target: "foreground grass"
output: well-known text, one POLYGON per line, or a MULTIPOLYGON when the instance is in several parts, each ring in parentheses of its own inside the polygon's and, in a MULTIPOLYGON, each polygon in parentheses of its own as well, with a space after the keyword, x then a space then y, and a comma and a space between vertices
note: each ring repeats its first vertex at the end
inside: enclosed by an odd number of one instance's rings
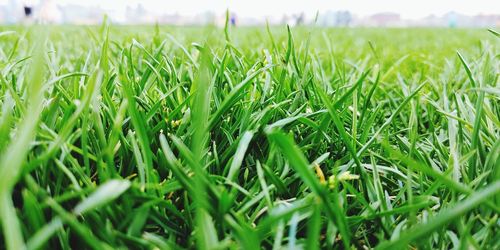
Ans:
POLYGON ((103 27, 7 27, 0 34, 1 87, 0 92, 0 218, 2 225, 1 246, 11 249, 126 248, 164 249, 191 248, 308 248, 350 248, 499 249, 500 244, 498 220, 500 192, 500 106, 498 38, 495 32, 476 30, 380 29, 329 30, 306 28, 288 30, 284 27, 235 29, 197 28, 103 27))

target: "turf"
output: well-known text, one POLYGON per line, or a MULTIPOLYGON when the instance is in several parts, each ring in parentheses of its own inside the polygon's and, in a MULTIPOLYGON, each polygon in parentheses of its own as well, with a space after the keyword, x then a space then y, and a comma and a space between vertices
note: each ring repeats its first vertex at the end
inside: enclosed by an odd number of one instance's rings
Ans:
POLYGON ((499 36, 495 31, 471 29, 327 29, 315 27, 194 27, 114 26, 105 22, 101 27, 60 26, 2 27, 0 33, 0 216, 1 223, 0 248, 15 249, 228 249, 320 249, 500 249, 500 139, 499 36))

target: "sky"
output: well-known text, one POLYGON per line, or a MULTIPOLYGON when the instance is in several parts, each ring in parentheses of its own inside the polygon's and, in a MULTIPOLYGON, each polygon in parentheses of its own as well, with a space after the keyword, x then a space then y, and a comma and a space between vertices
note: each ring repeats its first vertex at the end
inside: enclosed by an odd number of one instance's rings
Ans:
MULTIPOLYGON (((93 6, 100 7, 109 11, 111 15, 119 16, 124 14, 127 5, 134 7, 140 4, 149 11, 171 14, 177 13, 181 15, 193 15, 209 11, 222 14, 227 8, 242 17, 264 18, 280 18, 285 14, 289 15, 302 12, 309 17, 313 17, 317 11, 323 12, 327 10, 347 10, 358 15, 365 16, 380 12, 395 12, 400 14, 403 19, 418 19, 432 14, 437 15, 442 15, 448 12, 453 11, 469 15, 484 14, 500 14, 500 0, 418 0, 414 1, 400 0, 231 0, 136 0, 48 0, 60 4, 76 4, 84 6, 93 6)), ((0 0, 0 4, 4 4, 10 1, 35 2, 42 0, 0 0)))
POLYGON ((369 15, 374 13, 387 11, 400 13, 403 18, 417 18, 424 17, 431 14, 441 15, 450 11, 454 11, 471 15, 482 13, 489 14, 500 14, 500 0, 426 0, 409 1, 403 0, 231 0, 144 0, 140 1, 134 0, 88 0, 84 1, 72 0, 54 0, 61 3, 76 3, 88 5, 99 5, 105 8, 113 9, 128 5, 134 6, 140 2, 147 10, 164 10, 164 12, 177 12, 180 14, 191 15, 206 11, 222 12, 228 8, 241 16, 250 17, 257 17, 275 16, 280 17, 284 14, 289 14, 303 12, 309 16, 314 16, 316 12, 330 9, 337 10, 347 10, 360 15, 369 15))

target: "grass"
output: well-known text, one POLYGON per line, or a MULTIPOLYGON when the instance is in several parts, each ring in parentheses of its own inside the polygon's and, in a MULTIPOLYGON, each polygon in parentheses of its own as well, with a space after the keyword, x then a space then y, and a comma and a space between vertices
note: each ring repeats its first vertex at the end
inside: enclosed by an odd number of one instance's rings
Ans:
POLYGON ((59 249, 80 248, 103 249, 192 249, 260 248, 407 249, 499 249, 500 173, 500 136, 499 41, 497 31, 460 29, 327 29, 312 27, 256 27, 252 28, 111 26, 106 23, 99 27, 56 26, 0 27, 0 193, 1 249, 59 249))

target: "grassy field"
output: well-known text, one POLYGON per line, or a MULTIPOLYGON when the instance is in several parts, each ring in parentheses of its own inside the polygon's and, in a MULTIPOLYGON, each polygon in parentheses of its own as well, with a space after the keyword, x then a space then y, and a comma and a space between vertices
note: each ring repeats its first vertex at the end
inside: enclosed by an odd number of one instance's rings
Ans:
POLYGON ((494 31, 450 29, 326 29, 310 27, 232 28, 202 27, 129 27, 104 25, 100 27, 2 27, 0 33, 0 216, 1 223, 0 249, 177 249, 181 248, 218 249, 318 249, 500 249, 500 60, 500 39, 494 31))

